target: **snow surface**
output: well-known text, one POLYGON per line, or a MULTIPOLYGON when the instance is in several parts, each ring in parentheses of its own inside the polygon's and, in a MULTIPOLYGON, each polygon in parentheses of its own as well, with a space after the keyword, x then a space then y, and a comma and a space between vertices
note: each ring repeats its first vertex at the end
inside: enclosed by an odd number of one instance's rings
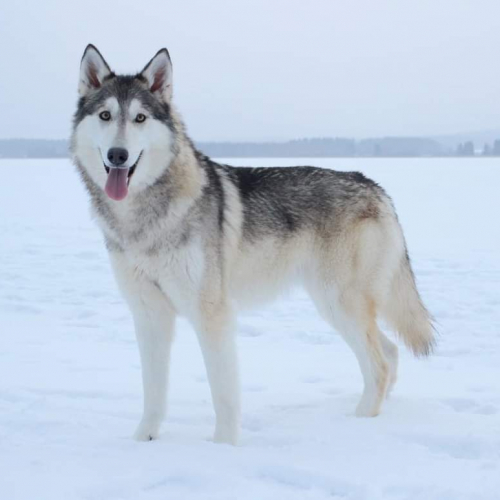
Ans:
POLYGON ((99 230, 88 217, 87 197, 71 164, 65 160, 1 160, 0 170, 0 500, 31 500, 200 499, 305 500, 309 499, 428 500, 498 499, 500 495, 500 246, 500 159, 361 159, 253 160, 233 160, 233 164, 271 165, 308 164, 362 171, 381 183, 394 198, 407 238, 422 296, 439 323, 440 341, 434 357, 418 361, 402 348, 399 381, 379 418, 359 420, 352 415, 361 391, 361 377, 352 352, 318 317, 303 292, 297 292, 264 309, 240 316, 239 339, 243 387, 243 427, 240 447, 216 445, 207 440, 215 423, 206 376, 194 334, 185 320, 178 320, 178 334, 173 353, 169 415, 159 441, 141 444, 131 439, 142 409, 140 370, 131 317, 114 284, 99 230))

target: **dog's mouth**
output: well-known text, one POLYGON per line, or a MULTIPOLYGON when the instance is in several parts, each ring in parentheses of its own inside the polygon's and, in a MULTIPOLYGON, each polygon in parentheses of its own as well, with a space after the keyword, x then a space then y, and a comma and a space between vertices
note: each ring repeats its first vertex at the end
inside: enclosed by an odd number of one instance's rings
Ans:
POLYGON ((134 173, 142 155, 142 150, 135 163, 130 167, 110 167, 103 163, 108 176, 105 188, 106 194, 112 199, 116 201, 120 201, 127 197, 130 180, 134 173))

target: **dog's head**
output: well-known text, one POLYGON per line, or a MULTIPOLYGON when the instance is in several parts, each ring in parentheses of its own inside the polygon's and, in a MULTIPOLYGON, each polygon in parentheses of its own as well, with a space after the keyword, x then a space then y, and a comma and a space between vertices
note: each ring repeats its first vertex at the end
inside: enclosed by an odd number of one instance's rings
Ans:
POLYGON ((74 119, 72 150, 75 162, 111 199, 119 201, 125 198, 129 191, 139 191, 154 183, 168 167, 172 159, 175 134, 171 113, 172 81, 172 66, 168 51, 164 49, 160 50, 139 74, 133 75, 115 75, 94 45, 88 45, 81 61, 79 89, 80 97, 74 119))

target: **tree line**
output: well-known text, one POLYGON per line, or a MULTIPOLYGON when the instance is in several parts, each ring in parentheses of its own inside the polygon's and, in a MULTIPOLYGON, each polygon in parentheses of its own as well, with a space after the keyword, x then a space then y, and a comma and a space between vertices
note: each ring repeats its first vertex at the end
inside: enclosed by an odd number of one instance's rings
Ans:
POLYGON ((482 149, 478 151, 475 149, 473 141, 467 141, 463 143, 459 143, 456 150, 456 156, 500 156, 500 139, 496 139, 491 146, 489 143, 485 143, 482 149))
MULTIPOLYGON (((281 142, 196 142, 197 147, 204 153, 213 157, 331 157, 429 157, 452 156, 500 156, 500 139, 495 140, 492 144, 485 144, 483 148, 479 150, 475 148, 473 141, 466 141, 459 144, 456 148, 445 146, 435 139, 416 137, 384 137, 370 139, 332 138, 320 138, 300 139, 281 142)), ((69 148, 68 141, 62 140, 16 139, 0 139, 0 158, 64 158, 69 156, 69 148)))

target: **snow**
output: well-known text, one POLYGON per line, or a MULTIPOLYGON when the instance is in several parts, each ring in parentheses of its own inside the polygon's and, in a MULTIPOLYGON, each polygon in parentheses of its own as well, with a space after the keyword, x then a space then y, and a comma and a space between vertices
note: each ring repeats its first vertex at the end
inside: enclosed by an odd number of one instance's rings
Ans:
POLYGON ((498 499, 500 482, 500 228, 497 218, 500 211, 500 168, 496 159, 371 159, 235 160, 231 163, 259 165, 313 164, 332 168, 361 170, 382 184, 393 197, 407 237, 419 285, 425 301, 437 320, 441 339, 434 357, 418 361, 401 347, 400 378, 380 417, 360 420, 352 415, 361 390, 361 376, 352 353, 317 315, 304 293, 296 291, 269 307, 239 316, 239 340, 243 387, 243 427, 240 447, 209 443, 214 420, 206 376, 194 334, 185 320, 178 320, 178 333, 173 352, 169 414, 159 441, 141 444, 130 439, 143 408, 140 369, 131 318, 114 284, 99 230, 89 218, 87 198, 73 167, 67 160, 0 160, 0 498, 9 500, 224 499, 477 500, 498 499))

